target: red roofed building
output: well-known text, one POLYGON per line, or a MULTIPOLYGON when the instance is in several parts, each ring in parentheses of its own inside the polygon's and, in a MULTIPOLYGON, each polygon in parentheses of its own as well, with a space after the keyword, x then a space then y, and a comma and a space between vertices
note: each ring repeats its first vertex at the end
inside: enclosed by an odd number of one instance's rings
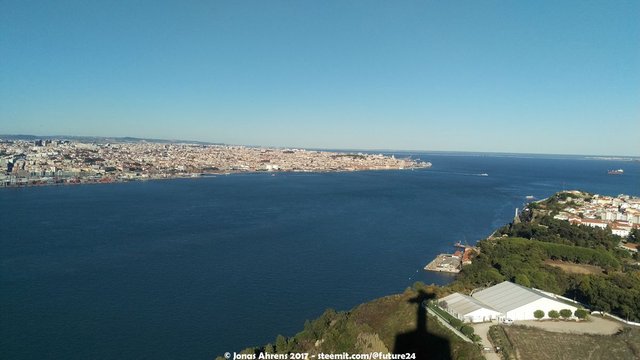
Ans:
POLYGON ((620 248, 636 253, 638 252, 638 248, 640 247, 640 244, 632 243, 621 243, 619 246, 620 248))
POLYGON ((585 225, 590 227, 597 228, 606 229, 608 225, 609 224, 605 221, 597 219, 582 219, 580 223, 581 225, 585 225))

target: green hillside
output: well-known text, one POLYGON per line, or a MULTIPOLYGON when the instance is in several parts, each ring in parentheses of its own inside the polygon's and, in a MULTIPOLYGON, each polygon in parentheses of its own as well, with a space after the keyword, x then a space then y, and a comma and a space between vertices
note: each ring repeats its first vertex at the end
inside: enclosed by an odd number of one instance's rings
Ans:
POLYGON ((263 351, 272 354, 299 352, 314 354, 324 353, 339 354, 343 352, 354 353, 388 352, 401 353, 416 353, 416 359, 484 359, 477 345, 465 342, 438 323, 436 319, 420 310, 421 302, 435 297, 444 289, 433 286, 425 286, 418 284, 412 288, 407 289, 404 293, 380 298, 360 305, 348 312, 339 312, 328 310, 318 318, 304 323, 304 330, 289 338, 278 336, 273 343, 262 347, 245 349, 242 353, 258 354, 263 351))

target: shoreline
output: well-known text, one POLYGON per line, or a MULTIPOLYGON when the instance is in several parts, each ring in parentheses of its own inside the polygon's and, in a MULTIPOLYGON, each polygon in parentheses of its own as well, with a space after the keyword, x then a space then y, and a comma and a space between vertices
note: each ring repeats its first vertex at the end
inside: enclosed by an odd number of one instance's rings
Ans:
POLYGON ((199 173, 191 173, 180 176, 161 176, 128 178, 110 178, 106 177, 95 179, 59 178, 52 181, 34 180, 25 183, 13 184, 0 184, 0 189, 9 189, 39 187, 95 185, 125 183, 155 181, 185 179, 194 179, 211 178, 219 176, 225 176, 243 174, 270 174, 275 177, 278 174, 292 174, 296 173, 313 174, 342 173, 365 172, 405 171, 412 171, 418 169, 427 169, 431 168, 431 163, 427 163, 427 166, 423 166, 406 168, 394 168, 362 169, 349 170, 345 169, 339 170, 286 170, 274 171, 254 170, 250 171, 242 170, 232 170, 223 172, 199 173))
POLYGON ((187 144, 135 143, 109 143, 103 144, 76 142, 65 140, 36 140, 32 142, 18 141, 0 142, 0 187, 17 187, 43 185, 124 182, 128 181, 187 178, 233 173, 332 172, 419 169, 432 167, 432 163, 409 157, 397 158, 393 155, 356 153, 344 153, 298 149, 255 148, 239 146, 211 146, 187 144))

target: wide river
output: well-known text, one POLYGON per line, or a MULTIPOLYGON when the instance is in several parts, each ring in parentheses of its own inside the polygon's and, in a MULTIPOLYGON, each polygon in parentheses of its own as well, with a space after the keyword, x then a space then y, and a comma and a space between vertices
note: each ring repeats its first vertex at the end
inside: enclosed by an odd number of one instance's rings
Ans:
POLYGON ((565 188, 615 195, 622 193, 640 195, 640 163, 565 157, 517 156, 427 153, 414 155, 433 164, 432 169, 346 173, 243 174, 205 178, 96 185, 0 189, 0 359, 212 359, 221 353, 272 342, 278 334, 291 335, 302 329, 304 321, 319 315, 328 307, 346 311, 359 303, 400 291, 417 281, 442 284, 452 280, 449 276, 423 272, 422 267, 439 252, 450 252, 455 241, 473 243, 512 219, 516 206, 521 208, 527 195, 543 198, 565 188), (624 176, 607 175, 607 169, 624 168, 624 176))

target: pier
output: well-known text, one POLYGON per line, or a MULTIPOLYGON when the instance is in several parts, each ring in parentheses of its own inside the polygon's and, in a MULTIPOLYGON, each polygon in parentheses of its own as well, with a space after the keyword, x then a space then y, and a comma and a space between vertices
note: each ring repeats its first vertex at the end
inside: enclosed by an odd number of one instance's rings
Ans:
POLYGON ((453 245, 456 249, 459 248, 463 250, 456 250, 454 254, 448 254, 444 253, 439 255, 427 265, 424 268, 425 270, 437 272, 459 273, 462 269, 462 265, 466 265, 472 263, 472 257, 474 257, 480 252, 478 248, 462 244, 459 242, 453 245))
POLYGON ((453 254, 439 254, 436 258, 427 265, 424 269, 430 271, 440 272, 459 273, 461 269, 461 261, 460 257, 453 254))

